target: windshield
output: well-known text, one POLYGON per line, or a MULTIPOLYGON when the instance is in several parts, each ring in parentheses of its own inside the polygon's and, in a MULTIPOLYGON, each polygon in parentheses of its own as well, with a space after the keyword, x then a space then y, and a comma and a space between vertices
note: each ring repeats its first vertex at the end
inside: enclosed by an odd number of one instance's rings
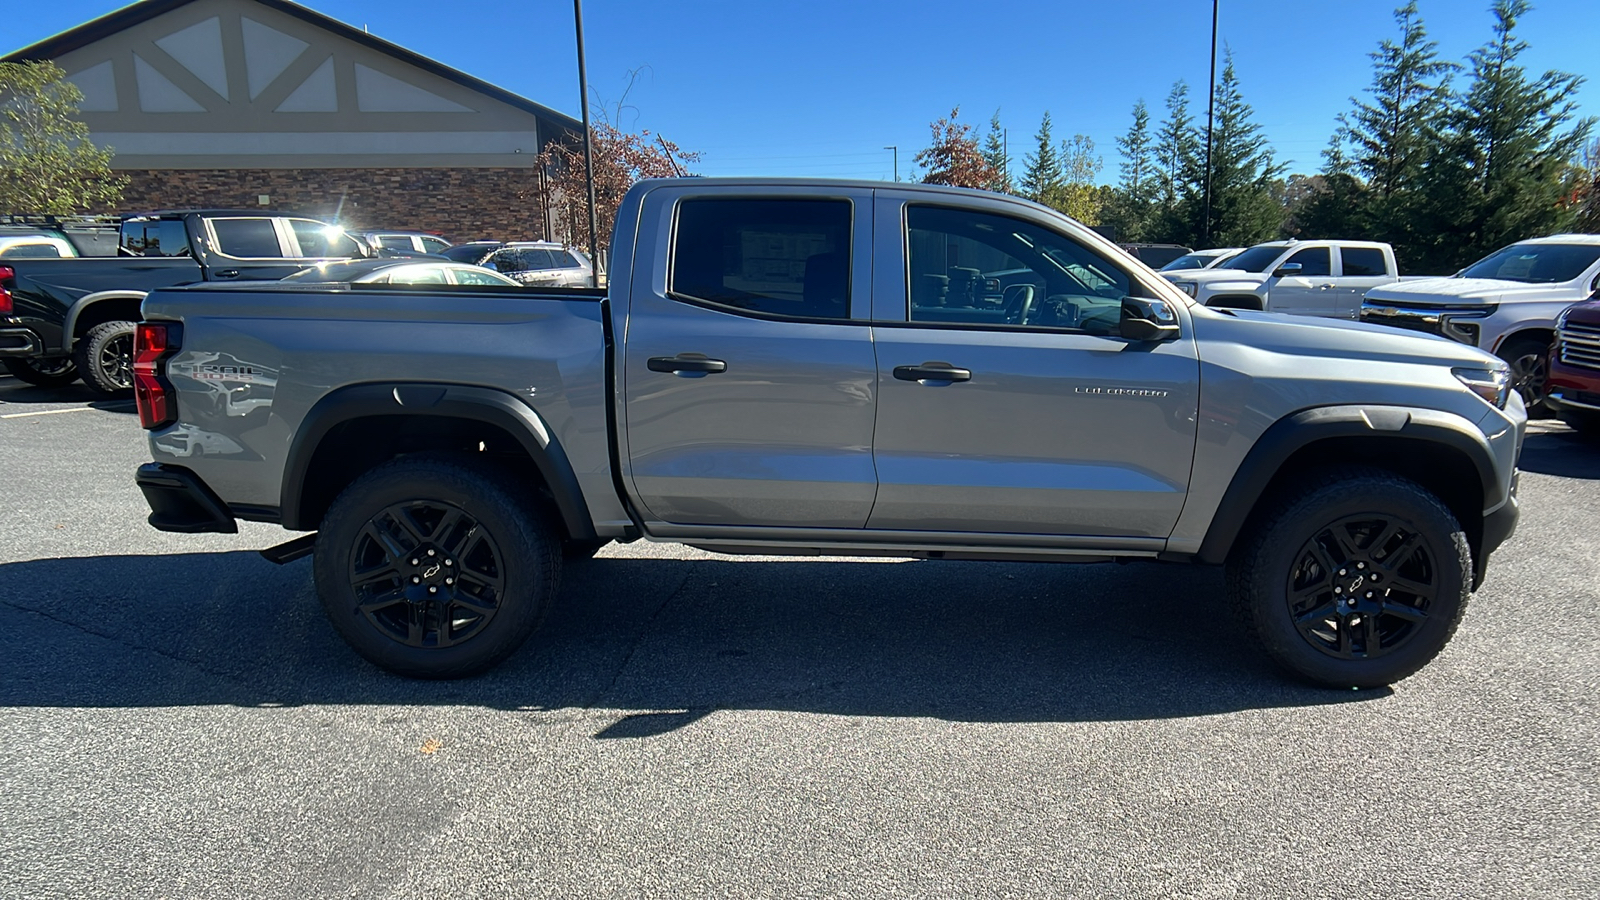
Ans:
POLYGON ((1200 269, 1205 267, 1207 263, 1212 257, 1205 254, 1189 254, 1180 257, 1162 267, 1158 271, 1170 271, 1200 269))
POLYGON ((1255 273, 1263 273, 1287 249, 1280 245, 1260 245, 1244 251, 1234 258, 1226 265, 1226 269, 1239 270, 1255 273))
POLYGON ((1581 274, 1600 257, 1600 245, 1534 244, 1515 244, 1496 252, 1460 272, 1458 277, 1498 279, 1527 283, 1554 283, 1570 281, 1581 274))

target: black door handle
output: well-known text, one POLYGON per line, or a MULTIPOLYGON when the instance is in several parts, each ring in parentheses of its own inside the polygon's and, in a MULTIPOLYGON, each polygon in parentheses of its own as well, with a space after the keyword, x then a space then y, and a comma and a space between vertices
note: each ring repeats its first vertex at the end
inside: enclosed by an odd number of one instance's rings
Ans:
POLYGON ((698 377, 708 374, 723 373, 727 367, 725 361, 707 358, 701 355, 682 355, 673 357, 655 357, 647 359, 647 367, 651 371, 675 374, 686 377, 698 377))
POLYGON ((219 278, 234 278, 239 276, 240 271, 236 269, 229 269, 214 272, 214 275, 219 278))
POLYGON ((924 382, 930 381, 957 382, 970 381, 972 372, 968 369, 956 367, 944 362, 929 362, 916 366, 898 366, 893 369, 893 375, 898 380, 924 382))

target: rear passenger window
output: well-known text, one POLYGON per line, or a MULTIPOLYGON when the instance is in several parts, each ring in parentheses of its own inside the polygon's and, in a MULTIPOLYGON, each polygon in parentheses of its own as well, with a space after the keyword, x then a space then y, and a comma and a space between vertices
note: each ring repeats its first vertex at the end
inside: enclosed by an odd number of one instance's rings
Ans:
POLYGON ((217 248, 220 253, 237 258, 281 258, 283 255, 273 221, 267 218, 220 218, 211 220, 210 224, 217 241, 217 248))
POLYGON ((1331 255, 1328 247, 1306 248, 1292 255, 1283 265, 1299 264, 1303 267, 1298 274, 1300 277, 1325 276, 1331 275, 1331 255))
POLYGON ((1343 276, 1381 276, 1387 273, 1383 252, 1376 248, 1354 248, 1346 247, 1341 249, 1343 276))
POLYGON ((852 208, 849 201, 804 199, 707 199, 684 200, 678 207, 669 292, 677 298, 767 314, 816 319, 842 319, 849 318, 850 246, 852 208))

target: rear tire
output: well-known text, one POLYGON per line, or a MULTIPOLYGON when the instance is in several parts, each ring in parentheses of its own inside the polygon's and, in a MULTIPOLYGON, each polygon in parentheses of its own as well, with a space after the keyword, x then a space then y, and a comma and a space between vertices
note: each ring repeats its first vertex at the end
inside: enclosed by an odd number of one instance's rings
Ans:
POLYGON ((1470 597, 1472 562, 1466 535, 1454 516, 1439 499, 1415 483, 1380 469, 1322 470, 1282 496, 1256 519, 1228 561, 1227 578, 1233 610, 1254 643, 1283 668, 1318 685, 1341 688, 1382 686, 1397 682, 1420 670, 1438 654, 1454 634, 1470 597))
POLYGON ((332 625, 359 655, 381 668, 409 677, 435 679, 460 678, 490 669, 515 651, 541 625, 556 593, 561 566, 559 534, 551 516, 537 504, 536 495, 509 475, 448 455, 421 454, 393 460, 362 475, 339 495, 324 518, 316 541, 314 576, 320 598, 332 625))
POLYGON ((77 370, 85 385, 104 398, 125 398, 133 395, 132 364, 135 322, 115 320, 95 326, 76 342, 73 355, 77 370))
POLYGON ((4 367, 8 373, 19 380, 31 385, 47 388, 59 388, 70 384, 79 378, 74 361, 69 356, 52 359, 36 359, 8 358, 4 360, 4 367))

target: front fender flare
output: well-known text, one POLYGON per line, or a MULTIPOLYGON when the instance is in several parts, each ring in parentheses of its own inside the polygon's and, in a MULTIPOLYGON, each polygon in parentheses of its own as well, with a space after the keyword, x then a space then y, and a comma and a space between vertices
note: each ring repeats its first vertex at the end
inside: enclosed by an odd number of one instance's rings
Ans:
POLYGON ((1224 563, 1238 535, 1274 477, 1295 453, 1321 440, 1348 437, 1389 437, 1410 441, 1420 440, 1439 444, 1463 453, 1471 462, 1481 481, 1485 511, 1494 509, 1504 502, 1506 493, 1497 476, 1493 452, 1484 434, 1470 421, 1453 413, 1420 408, 1363 405, 1322 407, 1303 410, 1278 420, 1263 433, 1242 461, 1220 503, 1194 560, 1206 564, 1224 563))
POLYGON ((293 530, 315 530, 319 523, 304 521, 301 498, 309 467, 321 442, 336 425, 355 419, 376 416, 407 416, 461 418, 491 424, 513 436, 532 459, 553 496, 569 537, 588 540, 597 536, 576 475, 562 447, 535 410, 515 396, 496 389, 445 384, 408 382, 359 384, 335 390, 318 401, 301 422, 292 441, 281 486, 280 505, 283 527, 293 530))

